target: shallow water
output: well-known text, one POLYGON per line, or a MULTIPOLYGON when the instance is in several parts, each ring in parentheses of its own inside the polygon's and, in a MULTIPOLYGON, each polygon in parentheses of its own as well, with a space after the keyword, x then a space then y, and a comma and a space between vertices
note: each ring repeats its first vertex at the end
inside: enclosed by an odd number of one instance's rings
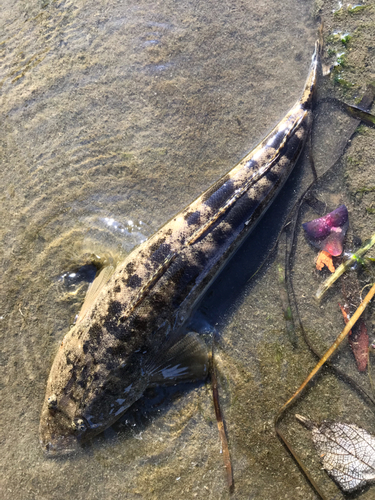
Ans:
MULTIPOLYGON (((0 137, 1 179, 1 270, 0 325, 2 334, 1 489, 11 499, 125 499, 228 498, 210 388, 201 384, 149 391, 119 423, 85 447, 78 456, 56 460, 44 458, 38 442, 39 415, 48 373, 57 347, 78 312, 85 294, 85 279, 79 287, 73 273, 95 255, 109 259, 120 259, 229 169, 272 128, 299 96, 308 71, 317 29, 312 17, 313 2, 251 2, 177 2, 55 1, 7 2, 0 11, 1 38, 0 87, 2 133, 0 137)), ((275 262, 271 259, 255 279, 249 280, 273 243, 291 204, 313 178, 307 161, 302 161, 267 216, 205 296, 194 322, 199 330, 215 327, 221 337, 217 349, 220 372, 220 389, 234 470, 236 499, 302 498, 306 500, 318 498, 274 434, 273 420, 277 411, 303 380, 316 361, 300 337, 295 349, 287 337, 279 295, 275 262)), ((373 134, 367 129, 354 139, 344 159, 315 193, 331 210, 344 201, 349 206, 352 234, 366 239, 373 231, 372 190, 358 199, 354 191, 375 184, 373 134)), ((294 279, 301 315, 307 330, 322 353, 343 327, 336 304, 341 292, 338 287, 320 307, 311 298, 322 278, 313 271, 315 252, 298 232, 294 279)), ((338 418, 373 429, 374 417, 367 405, 348 387, 327 371, 296 408, 316 420, 338 418)), ((341 27, 355 30, 364 38, 360 49, 355 45, 364 83, 360 86, 355 65, 351 72, 358 96, 373 73, 373 63, 364 66, 371 48, 373 5, 355 17, 333 15, 334 1, 321 7, 327 34, 341 27)), ((314 154, 319 173, 332 163, 349 122, 336 109, 321 109, 314 137, 314 154)), ((293 423, 292 411, 282 424, 326 492, 340 495, 318 466, 306 431, 293 423)), ((344 348, 338 361, 368 388, 368 377, 356 374, 349 350, 344 348)), ((325 89, 341 95, 343 90, 328 82, 325 89)), ((303 208, 304 221, 315 217, 314 211, 303 208)), ((371 499, 371 489, 362 496, 371 499)))

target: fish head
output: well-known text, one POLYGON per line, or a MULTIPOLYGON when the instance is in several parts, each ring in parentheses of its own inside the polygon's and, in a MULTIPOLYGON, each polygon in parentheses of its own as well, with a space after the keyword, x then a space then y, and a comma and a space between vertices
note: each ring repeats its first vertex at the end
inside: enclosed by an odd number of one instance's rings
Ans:
POLYGON ((127 401, 123 398, 119 398, 113 395, 107 396, 105 389, 99 396, 91 401, 87 402, 87 408, 83 409, 82 402, 77 403, 61 395, 54 394, 46 399, 43 406, 40 422, 40 443, 44 451, 50 456, 60 456, 78 452, 82 444, 88 441, 114 423, 128 408, 134 401, 133 397, 127 401), (57 405, 54 401, 58 401, 57 405))
POLYGON ((40 442, 44 451, 53 456, 68 454, 77 450, 89 427, 81 416, 82 394, 82 388, 76 384, 81 364, 77 350, 73 348, 69 339, 64 338, 54 361, 47 384, 46 392, 41 414, 39 430, 40 436, 40 442))
POLYGON ((107 349, 101 348, 94 352, 94 345, 89 348, 85 344, 85 329, 83 324, 74 327, 65 337, 55 357, 48 380, 41 414, 39 431, 40 435, 40 442, 43 449, 49 456, 65 455, 79 450, 81 445, 110 426, 141 396, 147 384, 147 377, 142 377, 138 354, 134 354, 132 359, 122 363, 114 353, 110 356, 107 349))
POLYGON ((74 421, 64 412, 50 407, 46 402, 43 406, 40 423, 40 443, 44 451, 50 456, 59 456, 73 453, 78 451, 82 435, 80 428, 81 422, 77 419, 74 421), (76 429, 74 426, 76 423, 76 429))

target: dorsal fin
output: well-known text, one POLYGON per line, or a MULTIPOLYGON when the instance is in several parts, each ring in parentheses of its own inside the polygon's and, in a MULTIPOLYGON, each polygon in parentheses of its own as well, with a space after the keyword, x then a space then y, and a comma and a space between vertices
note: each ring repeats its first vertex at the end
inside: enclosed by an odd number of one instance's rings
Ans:
POLYGON ((151 289, 165 272, 176 258, 178 254, 175 252, 170 252, 165 259, 159 266, 139 291, 137 295, 122 314, 119 319, 127 317, 131 314, 134 310, 143 300, 148 294, 151 289))
MULTIPOLYGON (((288 140, 296 131, 304 120, 306 112, 295 121, 293 123, 288 131, 285 135, 281 143, 270 160, 252 174, 243 186, 235 191, 235 192, 217 211, 208 221, 196 230, 187 242, 187 245, 192 245, 208 231, 217 221, 225 213, 235 204, 237 200, 247 192, 262 177, 271 169, 280 158, 281 152, 288 140)), ((251 159, 252 152, 239 163, 246 164, 247 158, 251 159)), ((274 132, 273 130, 268 137, 270 137, 274 132)))

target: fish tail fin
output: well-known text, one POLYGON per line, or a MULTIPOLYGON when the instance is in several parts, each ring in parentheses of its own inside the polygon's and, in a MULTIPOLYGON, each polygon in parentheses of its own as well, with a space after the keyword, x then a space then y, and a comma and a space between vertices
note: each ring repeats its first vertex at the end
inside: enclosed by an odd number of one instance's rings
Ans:
POLYGON ((310 70, 305 86, 300 102, 304 109, 310 109, 313 107, 317 84, 318 76, 321 71, 321 58, 323 50, 323 24, 321 24, 319 30, 318 38, 315 43, 315 49, 313 54, 312 59, 310 70))

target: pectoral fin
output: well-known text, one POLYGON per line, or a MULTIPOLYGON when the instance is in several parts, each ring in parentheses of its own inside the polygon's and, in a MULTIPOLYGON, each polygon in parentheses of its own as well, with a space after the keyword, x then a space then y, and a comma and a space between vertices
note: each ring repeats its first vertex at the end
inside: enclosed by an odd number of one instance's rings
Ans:
POLYGON ((150 386, 161 385, 170 385, 182 382, 187 382, 203 380, 207 377, 209 368, 209 360, 207 347, 199 338, 197 334, 193 332, 189 332, 179 339, 177 342, 156 354, 151 371, 150 386))
POLYGON ((115 269, 113 266, 107 266, 96 276, 94 280, 89 287, 87 291, 85 299, 79 314, 76 321, 76 324, 80 322, 84 317, 95 301, 103 288, 109 280, 113 273, 115 269))

